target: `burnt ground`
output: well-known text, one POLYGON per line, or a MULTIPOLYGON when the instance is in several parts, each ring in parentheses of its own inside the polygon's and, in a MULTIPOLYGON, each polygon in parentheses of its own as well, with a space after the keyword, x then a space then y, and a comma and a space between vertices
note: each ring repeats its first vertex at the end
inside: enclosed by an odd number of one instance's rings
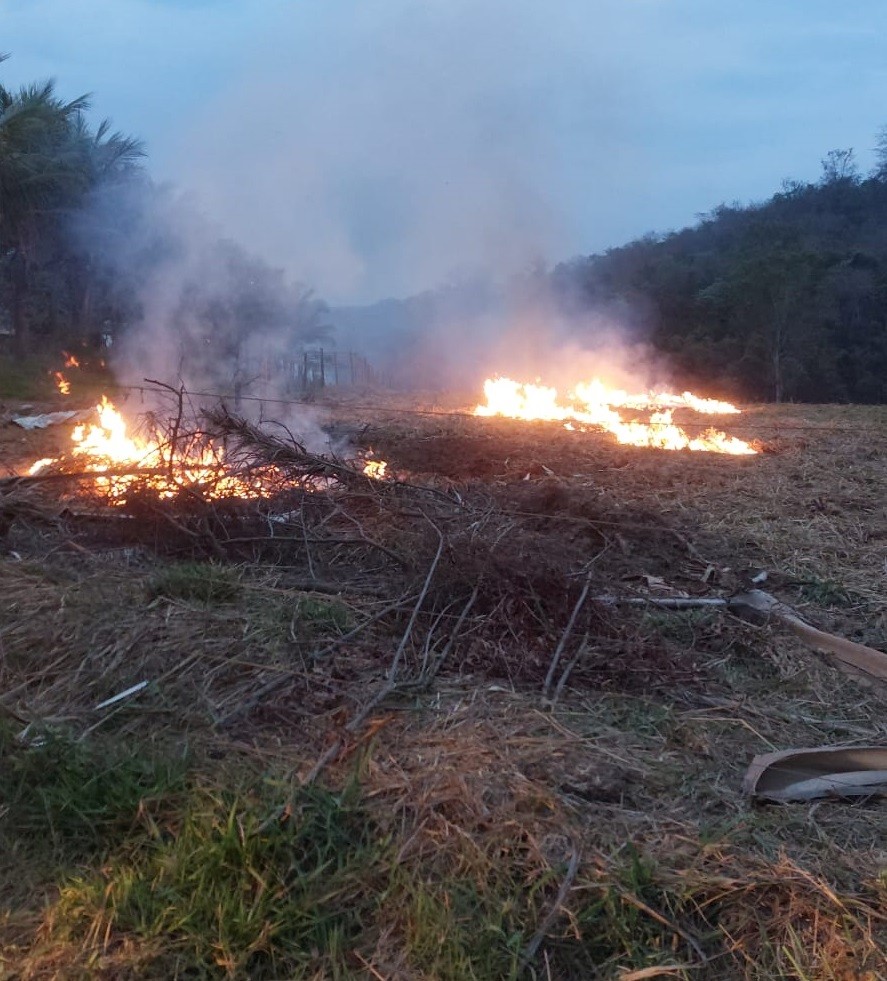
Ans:
MULTIPOLYGON (((882 742, 887 736, 884 688, 848 676, 775 624, 751 625, 716 609, 676 612, 601 604, 601 596, 730 596, 766 572, 763 587, 820 627, 887 651, 886 412, 855 407, 764 407, 722 421, 726 432, 757 441, 759 456, 741 457, 624 448, 600 434, 567 432, 558 426, 427 413, 391 402, 377 408, 331 406, 332 423, 414 490, 351 490, 333 503, 313 497, 314 516, 269 548, 262 522, 221 509, 194 525, 187 511, 129 507, 114 516, 53 491, 15 513, 3 560, 3 708, 15 730, 60 730, 101 749, 108 739, 173 751, 186 743, 201 780, 218 782, 266 769, 288 787, 315 780, 335 790, 356 781, 381 838, 395 841, 398 860, 385 868, 385 889, 400 898, 367 914, 359 932, 288 965, 289 976, 426 977, 887 977, 883 943, 885 805, 880 798, 760 807, 740 794, 741 775, 753 755, 790 747, 882 742), (143 678, 152 684, 109 716, 93 706, 143 678), (481 922, 484 943, 468 940, 481 922)), ((14 977, 68 976, 87 965, 102 976, 170 976, 170 951, 137 920, 103 910, 101 937, 61 902, 57 877, 36 866, 25 875, 7 868, 6 956, 14 977)), ((67 438, 67 427, 29 434, 0 425, 0 467, 15 471, 24 459, 54 454, 67 438)), ((232 976, 260 976, 254 938, 230 943, 220 967, 193 942, 177 965, 232 976)), ((356 874, 344 906, 381 887, 356 874)), ((65 875, 94 875, 81 859, 65 875)))
MULTIPOLYGON (((702 453, 655 451, 622 447, 604 437, 564 431, 558 424, 522 424, 506 420, 432 419, 419 427, 415 418, 364 433, 364 441, 395 467, 418 479, 481 485, 507 507, 550 517, 549 528, 585 519, 603 530, 610 521, 618 547, 605 560, 629 575, 677 576, 685 589, 700 584, 697 563, 714 566, 702 584, 747 585, 746 577, 767 570, 770 585, 784 587, 783 600, 803 605, 808 597, 801 587, 813 581, 834 581, 864 596, 877 597, 884 581, 883 544, 887 537, 887 512, 882 503, 887 415, 880 409, 772 407, 721 421, 724 430, 755 442, 762 452, 756 457, 731 457, 702 453)), ((578 528, 556 532, 558 539, 584 535, 578 528)))

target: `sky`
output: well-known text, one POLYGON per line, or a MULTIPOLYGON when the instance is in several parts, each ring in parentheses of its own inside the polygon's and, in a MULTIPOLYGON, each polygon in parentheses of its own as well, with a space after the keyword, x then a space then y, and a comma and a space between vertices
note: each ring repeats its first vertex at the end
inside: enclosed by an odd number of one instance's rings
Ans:
POLYGON ((410 294, 479 271, 504 276, 540 259, 551 263, 617 246, 639 236, 683 227, 722 202, 764 200, 787 179, 815 180, 828 149, 854 147, 863 171, 871 167, 875 134, 887 121, 887 5, 879 0, 843 4, 815 0, 211 0, 0 0, 0 50, 13 56, 0 69, 7 86, 53 76, 65 97, 91 92, 96 113, 147 142, 151 175, 183 187, 221 229, 336 304, 410 294))

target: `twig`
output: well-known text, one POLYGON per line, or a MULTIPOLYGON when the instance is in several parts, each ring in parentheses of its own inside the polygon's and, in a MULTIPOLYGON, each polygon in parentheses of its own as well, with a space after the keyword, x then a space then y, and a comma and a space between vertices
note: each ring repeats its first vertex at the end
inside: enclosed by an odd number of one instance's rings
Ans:
POLYGON ((160 475, 168 472, 162 468, 144 468, 135 466, 131 467, 109 469, 101 471, 55 471, 43 474, 23 475, 0 478, 0 488, 22 486, 38 485, 42 483, 76 480, 95 480, 101 478, 132 476, 143 476, 160 475))
POLYGON ((145 382, 155 385, 172 393, 176 397, 177 411, 173 420, 169 443, 169 451, 168 471, 171 477, 174 472, 174 465, 179 435, 184 413, 184 398, 185 388, 183 382, 178 389, 155 379, 144 378, 145 382))
MULTIPOLYGON (((344 727, 344 731, 349 734, 354 734, 368 717, 372 711, 396 689, 396 681, 388 679, 376 693, 344 727)), ((303 781, 302 786, 310 786, 317 778, 327 764, 338 756, 343 747, 344 739, 340 736, 327 748, 308 773, 303 781)))
POLYGON ((588 650, 588 632, 586 632, 582 642, 574 655, 564 669, 558 682, 551 700, 552 707, 556 704, 565 686, 571 672, 581 658, 588 650))
POLYGON ((576 603, 555 651, 543 686, 543 698, 547 699, 552 685, 557 667, 565 646, 571 634, 577 618, 587 598, 591 584, 591 577, 589 573, 579 598, 576 603))
POLYGON ((437 534, 439 539, 438 546, 418 599, 414 607, 409 621, 396 651, 387 675, 389 680, 393 680, 397 674, 402 656, 423 603, 440 560, 444 546, 444 537, 441 531, 431 520, 426 518, 437 534))
POLYGON ((428 666, 424 666, 416 683, 420 687, 427 687, 439 671, 452 649, 468 614, 477 599, 480 587, 478 582, 475 586, 469 599, 463 608, 443 650, 428 666))
MULTIPOLYGON (((374 709, 397 689, 399 671, 403 655, 441 557, 444 545, 444 536, 434 523, 427 519, 439 536, 438 547, 403 635, 391 663, 384 682, 376 693, 344 727, 344 731, 349 734, 355 733, 374 709)), ((327 749, 316 762, 304 779, 303 785, 308 786, 314 782, 327 764, 337 756, 342 748, 344 741, 340 735, 327 749)))
MULTIPOLYGON (((293 670, 287 670, 264 684, 254 694, 252 698, 233 709, 215 723, 216 729, 224 728, 238 718, 251 711, 270 694, 282 687, 294 676, 300 672, 293 670)), ((310 656, 310 660, 317 661, 325 657, 342 644, 353 638, 374 623, 403 606, 404 600, 402 599, 386 607, 347 633, 332 642, 320 651, 310 656)))
POLYGON ((535 956, 539 948, 558 916, 575 879, 580 863, 580 852, 574 843, 567 870, 553 905, 544 918, 538 929, 524 949, 519 965, 519 973, 525 971, 535 956))
POLYGON ((614 888, 622 899, 648 915, 683 939, 689 945, 699 958, 701 962, 707 962, 709 959, 699 943, 693 936, 678 925, 629 891, 612 883, 610 888, 614 888))
POLYGON ((725 607, 729 606, 729 600, 725 598, 711 597, 622 597, 610 595, 592 596, 592 602, 609 606, 653 606, 658 608, 679 610, 683 609, 725 607))

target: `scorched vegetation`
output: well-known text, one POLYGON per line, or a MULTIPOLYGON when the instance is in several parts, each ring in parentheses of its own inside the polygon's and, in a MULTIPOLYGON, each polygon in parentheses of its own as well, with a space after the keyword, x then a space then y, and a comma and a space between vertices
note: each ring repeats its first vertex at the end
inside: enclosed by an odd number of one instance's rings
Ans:
POLYGON ((751 625, 718 608, 677 611, 608 602, 606 598, 723 598, 757 581, 820 627, 884 650, 887 642, 884 590, 884 413, 877 409, 762 409, 734 417, 730 430, 758 452, 740 456, 619 445, 606 433, 566 431, 560 423, 408 412, 393 402, 371 410, 329 405, 329 436, 341 453, 314 454, 288 433, 220 411, 159 424, 161 489, 137 469, 123 485, 65 461, 66 443, 48 433, 4 446, 9 462, 62 461, 0 485, 3 591, 0 768, 4 970, 10 977, 206 978, 877 978, 885 975, 884 805, 878 798, 754 806, 739 790, 750 757, 773 749, 884 740, 887 702, 882 685, 846 674, 775 624, 751 625), (218 494, 211 475, 176 470, 180 446, 198 438, 223 450, 227 478, 262 474, 261 494, 218 494))

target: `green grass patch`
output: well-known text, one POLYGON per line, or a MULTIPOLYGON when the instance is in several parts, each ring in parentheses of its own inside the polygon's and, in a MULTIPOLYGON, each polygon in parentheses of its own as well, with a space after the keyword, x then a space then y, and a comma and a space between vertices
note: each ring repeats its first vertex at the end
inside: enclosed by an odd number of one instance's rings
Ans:
POLYGON ((72 880, 63 889, 50 921, 54 940, 81 942, 95 954, 105 936, 137 938, 138 944, 159 949, 151 976, 281 978, 323 975, 332 978, 354 976, 348 954, 373 917, 376 895, 372 880, 387 870, 388 846, 352 793, 336 794, 317 788, 301 789, 282 820, 266 820, 273 812, 266 794, 233 794, 205 788, 194 790, 184 814, 146 825, 145 834, 127 844, 101 870, 72 880))
POLYGON ((645 611, 641 622, 646 629, 651 630, 658 636, 681 647, 693 647, 700 635, 715 622, 720 614, 707 609, 675 610, 666 611, 651 609, 645 611))
POLYGON ((22 853, 41 855, 57 863, 71 862, 106 850, 127 834, 143 801, 170 793, 182 784, 183 766, 125 750, 77 743, 61 733, 28 734, 29 745, 18 738, 7 724, 0 728, 0 846, 7 858, 22 853))
POLYGON ((198 602, 206 604, 220 604, 233 601, 240 594, 241 586, 237 573, 230 568, 209 563, 193 562, 186 562, 169 565, 155 572, 150 578, 147 588, 150 601, 160 598, 198 602))
POLYGON ((57 391, 49 373, 49 367, 45 359, 33 358, 20 359, 7 355, 0 355, 0 398, 23 400, 38 400, 50 397, 57 391))
POLYGON ((551 944, 551 954, 563 977, 617 977, 627 971, 642 971, 672 965, 677 961, 692 963, 695 955, 675 932, 672 922, 686 923, 687 903, 673 892, 657 884, 654 865, 629 843, 618 857, 609 877, 598 884, 587 882, 580 888, 585 897, 577 904, 573 921, 577 935, 551 944))
POLYGON ((835 607, 844 607, 852 605, 853 598, 848 590, 840 583, 830 579, 824 579, 810 578, 799 583, 799 592, 802 599, 818 606, 835 607))
POLYGON ((113 387, 115 383, 113 376, 106 366, 101 366, 102 355, 81 356, 80 352, 76 352, 82 363, 80 368, 64 368, 63 343, 50 340, 46 341, 51 353, 20 358, 10 354, 0 354, 0 398, 26 401, 31 400, 40 401, 60 396, 53 372, 61 371, 71 386, 70 394, 72 398, 93 397, 113 387))
POLYGON ((527 943, 544 915, 557 884, 555 872, 532 869, 504 846, 494 862, 471 875, 470 848, 459 858, 466 863, 460 876, 434 875, 420 868, 396 869, 392 877, 389 902, 399 922, 403 947, 408 956, 410 967, 422 977, 451 981, 466 979, 515 979, 521 976, 521 958, 527 943))
POLYGON ((495 863, 486 861, 469 844, 450 870, 423 859, 398 861, 400 846, 370 815, 355 784, 338 794, 318 787, 302 788, 285 798, 271 781, 251 790, 229 791, 207 786, 194 787, 180 808, 144 811, 137 829, 98 868, 67 879, 43 924, 39 954, 51 958, 65 954, 72 963, 105 969, 117 950, 139 951, 139 961, 128 966, 134 977, 251 978, 353 978, 376 957, 390 962, 391 976, 417 976, 452 981, 519 978, 521 953, 550 905, 562 870, 542 871, 518 849, 501 848, 495 863), (277 818, 283 799, 289 800, 284 818, 277 818))
POLYGON ((303 631, 312 635, 332 632, 343 633, 353 627, 353 617, 348 607, 336 600, 326 600, 307 596, 299 599, 296 605, 294 617, 294 623, 303 631))

